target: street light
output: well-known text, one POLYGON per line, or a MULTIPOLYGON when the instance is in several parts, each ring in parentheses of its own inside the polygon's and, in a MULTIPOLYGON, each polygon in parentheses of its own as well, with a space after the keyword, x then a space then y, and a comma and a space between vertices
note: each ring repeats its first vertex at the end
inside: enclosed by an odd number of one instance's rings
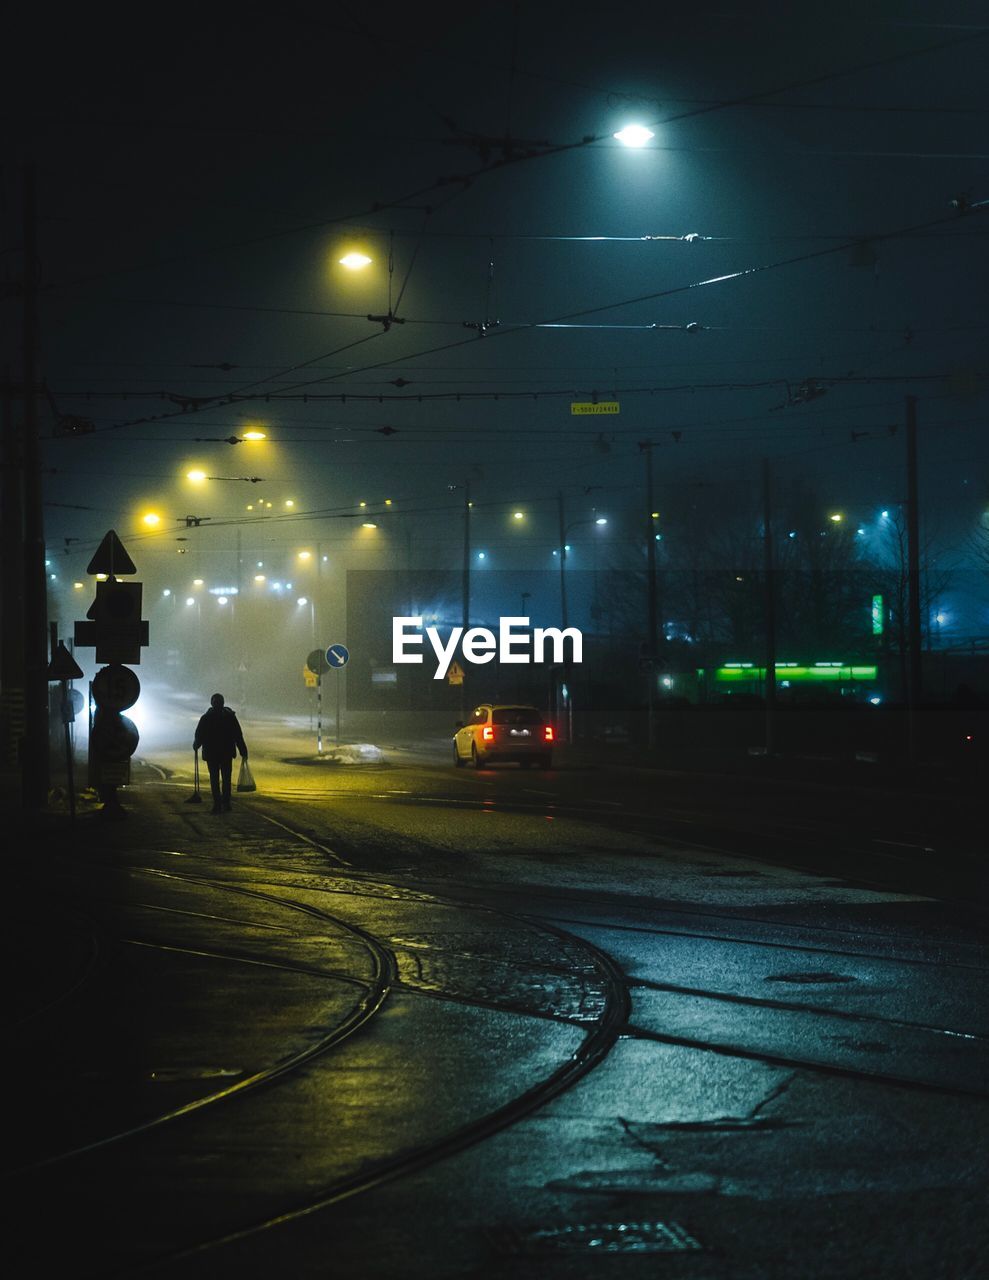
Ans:
POLYGON ((310 613, 311 625, 312 641, 314 648, 318 647, 316 639, 317 635, 315 601, 310 601, 306 596, 302 596, 297 599, 297 607, 302 608, 308 605, 310 613))
MULTIPOLYGON (((560 584, 562 629, 566 631, 568 624, 568 614, 566 584, 566 560, 570 547, 567 541, 567 536, 571 530, 582 525, 593 524, 598 527, 607 524, 607 517, 592 517, 573 521, 568 524, 565 520, 563 490, 558 490, 558 507, 560 550, 560 584)), ((566 738, 568 742, 573 742, 572 699, 570 694, 569 665, 564 647, 564 697, 566 713, 566 738)))
POLYGON ((655 136, 653 132, 645 126, 640 124, 629 124, 613 135, 616 140, 620 141, 623 145, 634 148, 639 148, 644 146, 655 136))
POLYGON ((566 629, 568 621, 565 574, 565 568, 567 556, 572 549, 571 545, 566 540, 567 535, 575 528, 583 525, 592 524, 599 527, 607 525, 608 521, 606 517, 593 517, 570 522, 564 527, 562 523, 563 508, 561 493, 560 500, 561 527, 560 532, 561 541, 560 556, 561 590, 561 606, 562 626, 566 629))

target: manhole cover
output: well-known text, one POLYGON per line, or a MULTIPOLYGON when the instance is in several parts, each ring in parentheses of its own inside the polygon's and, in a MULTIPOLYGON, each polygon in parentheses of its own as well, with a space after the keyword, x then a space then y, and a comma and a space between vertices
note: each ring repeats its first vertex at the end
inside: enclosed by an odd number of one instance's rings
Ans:
POLYGON ((600 1254, 636 1254, 699 1251, 703 1246, 677 1222, 619 1222, 614 1223, 568 1224, 517 1234, 514 1241, 514 1251, 529 1253, 588 1252, 600 1254))

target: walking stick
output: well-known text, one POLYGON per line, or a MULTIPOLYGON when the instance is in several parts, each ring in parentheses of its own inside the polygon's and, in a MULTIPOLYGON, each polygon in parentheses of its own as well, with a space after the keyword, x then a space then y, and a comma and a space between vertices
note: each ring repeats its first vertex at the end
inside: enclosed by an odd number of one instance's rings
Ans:
POLYGON ((194 751, 194 790, 192 795, 188 797, 186 803, 195 804, 202 804, 202 798, 200 792, 199 767, 199 756, 198 747, 194 751))

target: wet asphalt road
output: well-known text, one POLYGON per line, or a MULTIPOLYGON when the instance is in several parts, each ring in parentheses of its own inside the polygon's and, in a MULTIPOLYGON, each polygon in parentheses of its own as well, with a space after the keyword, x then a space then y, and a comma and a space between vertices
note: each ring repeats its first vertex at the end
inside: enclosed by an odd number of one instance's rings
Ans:
MULTIPOLYGON (((156 994, 148 1058, 160 1066, 152 1094, 79 1085, 71 1142, 82 1145, 264 1071, 289 1066, 264 1087, 63 1167, 40 1191, 77 1189, 81 1175, 112 1206, 145 1187, 127 1231, 94 1213, 83 1253, 97 1259, 108 1233, 118 1233, 119 1273, 170 1276, 599 1276, 602 1265, 625 1277, 977 1277, 986 1267, 986 979, 978 840, 960 807, 926 799, 602 768, 564 759, 553 772, 453 770, 442 743, 388 746, 339 766, 317 758, 297 726, 254 725, 250 740, 258 789, 221 816, 187 804, 191 774, 186 749, 158 743, 139 770, 141 825, 108 834, 96 904, 115 904, 103 923, 140 956, 140 992, 156 994), (598 1035, 601 1051, 558 1087, 519 1106, 598 1035), (176 1068, 194 1061, 221 1074, 210 1078, 176 1068), (233 953, 254 970, 221 971, 233 953), (393 1177, 365 1176, 399 1159, 393 1177), (505 1107, 504 1124, 483 1125, 505 1107)), ((44 1139, 53 1152, 66 1145, 64 1123, 44 1139)))

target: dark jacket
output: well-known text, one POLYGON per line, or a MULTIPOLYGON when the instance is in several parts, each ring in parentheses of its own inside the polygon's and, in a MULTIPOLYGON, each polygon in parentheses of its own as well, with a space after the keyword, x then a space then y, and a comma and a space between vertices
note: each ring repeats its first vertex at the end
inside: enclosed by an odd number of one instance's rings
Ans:
POLYGON ((232 759, 238 750, 242 757, 247 757, 248 752, 236 714, 228 707, 210 708, 200 719, 195 733, 194 747, 201 749, 205 760, 217 760, 232 759))

